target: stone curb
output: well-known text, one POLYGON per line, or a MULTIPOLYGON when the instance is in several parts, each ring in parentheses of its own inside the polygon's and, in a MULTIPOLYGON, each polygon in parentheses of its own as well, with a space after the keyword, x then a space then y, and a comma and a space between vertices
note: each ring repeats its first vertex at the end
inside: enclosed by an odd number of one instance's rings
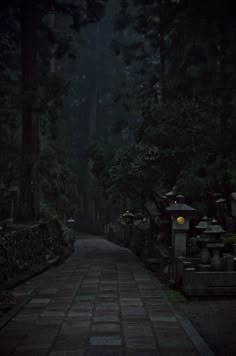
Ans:
POLYGON ((22 299, 24 300, 14 306, 6 315, 1 318, 0 323, 0 330, 18 313, 22 308, 23 307, 32 299, 32 295, 28 295, 22 299))
POLYGON ((215 355, 209 347, 208 345, 193 325, 191 321, 185 316, 183 312, 179 310, 177 306, 170 305, 170 306, 176 317, 185 331, 188 335, 201 356, 213 356, 215 355))
MULTIPOLYGON (((18 303, 8 312, 0 319, 0 330, 23 308, 32 298, 33 297, 33 293, 31 293, 23 298, 23 300, 19 303, 18 303)), ((73 249, 70 253, 68 253, 52 262, 43 269, 42 270, 31 275, 20 281, 10 288, 8 289, 12 289, 39 275, 50 269, 51 267, 59 265, 62 263, 74 253, 73 249)))
POLYGON ((11 281, 7 285, 7 282, 4 286, 4 289, 0 289, 2 291, 6 290, 10 290, 17 287, 18 286, 33 278, 38 275, 42 274, 43 273, 49 269, 54 266, 60 265, 61 264, 74 253, 74 249, 70 251, 61 256, 50 261, 48 261, 48 264, 43 266, 40 270, 32 272, 32 274, 29 273, 29 274, 22 275, 22 277, 20 279, 11 281))
POLYGON ((161 288, 161 293, 164 299, 172 311, 178 321, 186 333, 189 337, 191 341, 201 356, 215 356, 215 355, 206 342, 196 329, 192 323, 176 305, 171 304, 166 293, 159 282, 154 277, 154 281, 155 285, 161 288))

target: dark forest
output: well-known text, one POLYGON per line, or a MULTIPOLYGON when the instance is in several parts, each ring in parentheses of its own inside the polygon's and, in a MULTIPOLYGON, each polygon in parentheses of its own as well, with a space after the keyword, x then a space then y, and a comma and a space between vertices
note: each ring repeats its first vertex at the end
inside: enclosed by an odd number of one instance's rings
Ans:
MULTIPOLYGON (((0 13, 0 355, 15 355, 49 355, 53 356, 82 351, 81 355, 167 355, 202 355, 233 356, 236 345, 234 338, 236 314, 236 68, 236 13, 234 0, 204 0, 1 0, 0 13), (118 331, 118 321, 93 314, 96 332, 90 335, 89 343, 75 344, 80 338, 79 326, 72 324, 77 320, 84 328, 84 316, 96 288, 104 284, 109 291, 117 283, 122 332, 118 331), (23 312, 35 300, 36 308, 47 300, 53 303, 56 296, 48 289, 58 290, 58 306, 71 292, 76 300, 83 300, 83 284, 87 292, 87 306, 81 305, 78 313, 67 305, 69 324, 60 324, 66 340, 60 341, 59 324, 51 326, 50 321, 29 326, 23 312), (145 271, 151 272, 161 285, 157 291, 164 289, 170 304, 180 303, 183 312, 203 339, 191 339, 191 349, 177 327, 178 322, 189 337, 183 321, 153 302, 148 304, 147 299, 156 295, 144 276, 145 271), (132 288, 132 284, 137 283, 151 327, 140 334, 143 315, 132 288), (23 319, 27 330, 37 337, 42 331, 46 342, 27 341, 21 345, 23 338, 15 324, 23 319), (122 248, 132 252, 145 267, 143 272, 129 258, 122 248), (30 294, 29 300, 15 318, 4 321, 30 294), (176 335, 166 324, 176 317, 176 335), (54 287, 49 275, 55 268, 57 281, 54 287), (125 331, 131 314, 133 331, 125 331), (129 341, 130 333, 144 341, 129 341), (219 343, 219 328, 223 330, 223 342, 219 343), (127 291, 124 282, 125 278, 131 285, 127 291), (122 293, 131 300, 122 302, 122 293), (88 281, 78 286, 76 279, 88 281), (12 325, 12 334, 6 329, 12 325), (129 267, 133 274, 128 276, 129 267)), ((98 309, 107 316, 119 307, 110 293, 98 299, 98 309)))

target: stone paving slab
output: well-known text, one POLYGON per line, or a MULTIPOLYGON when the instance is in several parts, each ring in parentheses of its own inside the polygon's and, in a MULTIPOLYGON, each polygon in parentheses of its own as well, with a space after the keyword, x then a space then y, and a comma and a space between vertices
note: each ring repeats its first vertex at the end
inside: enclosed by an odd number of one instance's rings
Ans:
POLYGON ((75 253, 60 266, 56 266, 16 288, 15 293, 19 295, 31 295, 31 300, 18 311, 6 326, 0 330, 0 356, 124 356, 180 356, 213 355, 195 330, 191 329, 189 322, 180 318, 169 304, 158 280, 141 263, 131 252, 102 239, 89 236, 83 238, 77 240, 75 253), (198 342, 205 347, 198 347, 198 342))

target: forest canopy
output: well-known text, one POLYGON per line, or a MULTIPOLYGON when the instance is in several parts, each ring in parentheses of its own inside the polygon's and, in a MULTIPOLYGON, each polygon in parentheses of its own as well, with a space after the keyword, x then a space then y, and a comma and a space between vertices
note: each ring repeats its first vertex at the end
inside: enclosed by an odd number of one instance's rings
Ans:
MULTIPOLYGON (((232 191, 236 189, 236 148, 235 144, 236 124, 235 114, 236 110, 235 96, 236 92, 235 44, 236 36, 235 10, 233 1, 183 1, 160 0, 152 1, 135 0, 131 1, 122 0, 120 4, 120 11, 117 15, 114 24, 115 30, 124 36, 115 36, 112 45, 113 52, 125 60, 128 79, 124 85, 120 100, 129 110, 132 117, 134 112, 138 113, 136 123, 125 122, 132 134, 133 142, 122 147, 115 147, 109 168, 106 162, 102 162, 106 155, 101 156, 91 155, 94 162, 94 171, 106 191, 102 166, 117 192, 124 193, 124 185, 128 195, 133 195, 133 189, 141 201, 147 201, 176 185, 179 193, 183 194, 204 213, 206 212, 206 199, 209 192, 220 192, 227 198, 232 191), (143 147, 147 150, 154 150, 158 153, 154 160, 147 164, 143 154, 143 147), (146 180, 149 191, 145 191, 143 184, 146 180), (133 167, 137 175, 137 181, 133 176, 133 167), (119 174, 124 166, 124 175, 119 174), (96 170, 99 161, 100 170, 96 170)), ((106 149, 111 151, 110 144, 106 149)), ((104 143, 102 150, 106 151, 104 143)))
POLYGON ((0 18, 1 36, 0 41, 1 111, 0 115, 1 183, 3 187, 8 189, 13 186, 18 187, 19 195, 19 208, 17 214, 19 219, 27 220, 38 219, 43 206, 55 210, 59 215, 75 213, 78 203, 78 187, 79 181, 75 167, 78 163, 71 158, 71 151, 67 144, 70 134, 64 113, 65 98, 70 95, 71 88, 64 71, 57 70, 61 66, 65 67, 66 59, 76 58, 78 46, 78 34, 82 28, 101 19, 104 14, 106 0, 43 0, 34 2, 30 0, 10 0, 0 2, 0 18))
MULTIPOLYGON (((0 6, 0 74, 1 78, 0 97, 0 159, 1 173, 0 182, 7 190, 16 185, 19 192, 18 218, 26 220, 38 219, 42 211, 51 210, 62 216, 81 215, 83 210, 92 211, 96 218, 100 219, 110 202, 128 201, 130 206, 142 208, 149 214, 157 213, 161 206, 160 202, 161 196, 175 185, 179 193, 186 195, 187 199, 204 213, 209 192, 219 192, 226 198, 236 189, 236 148, 235 144, 236 126, 236 67, 236 30, 234 1, 155 0, 44 0, 35 2, 28 0, 2 0, 0 6)), ((125 205, 118 204, 118 210, 124 209, 125 205)))

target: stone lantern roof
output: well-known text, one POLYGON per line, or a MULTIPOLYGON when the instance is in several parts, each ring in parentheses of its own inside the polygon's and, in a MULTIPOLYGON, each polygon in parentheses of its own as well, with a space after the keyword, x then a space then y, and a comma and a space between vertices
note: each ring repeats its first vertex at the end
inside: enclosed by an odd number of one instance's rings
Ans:
POLYGON ((176 214, 181 212, 186 214, 190 214, 194 212, 195 210, 195 209, 188 205, 184 203, 184 196, 180 195, 179 194, 176 198, 176 202, 172 204, 168 207, 165 209, 171 213, 176 214))
POLYGON ((168 192, 164 195, 167 197, 171 197, 175 196, 175 194, 172 190, 168 192))
POLYGON ((206 230, 208 225, 207 222, 203 221, 201 221, 194 227, 197 229, 205 231, 206 230))
POLYGON ((180 203, 175 203, 166 208, 167 211, 175 213, 179 212, 192 213, 196 210, 195 209, 186 204, 180 203))
POLYGON ((134 214, 128 211, 126 211, 123 215, 123 217, 126 217, 124 218, 129 217, 134 217, 134 214))
POLYGON ((222 228, 222 226, 218 224, 217 223, 217 222, 214 218, 212 221, 204 231, 204 235, 220 235, 226 231, 222 228))
POLYGON ((166 193, 165 192, 165 196, 169 201, 173 201, 175 199, 176 195, 176 187, 174 186, 171 191, 170 191, 166 193))
POLYGON ((209 224, 208 219, 205 215, 200 222, 195 226, 196 229, 202 231, 206 230, 209 224))
POLYGON ((226 201, 226 199, 222 198, 220 198, 216 200, 217 205, 218 204, 227 202, 226 201))

